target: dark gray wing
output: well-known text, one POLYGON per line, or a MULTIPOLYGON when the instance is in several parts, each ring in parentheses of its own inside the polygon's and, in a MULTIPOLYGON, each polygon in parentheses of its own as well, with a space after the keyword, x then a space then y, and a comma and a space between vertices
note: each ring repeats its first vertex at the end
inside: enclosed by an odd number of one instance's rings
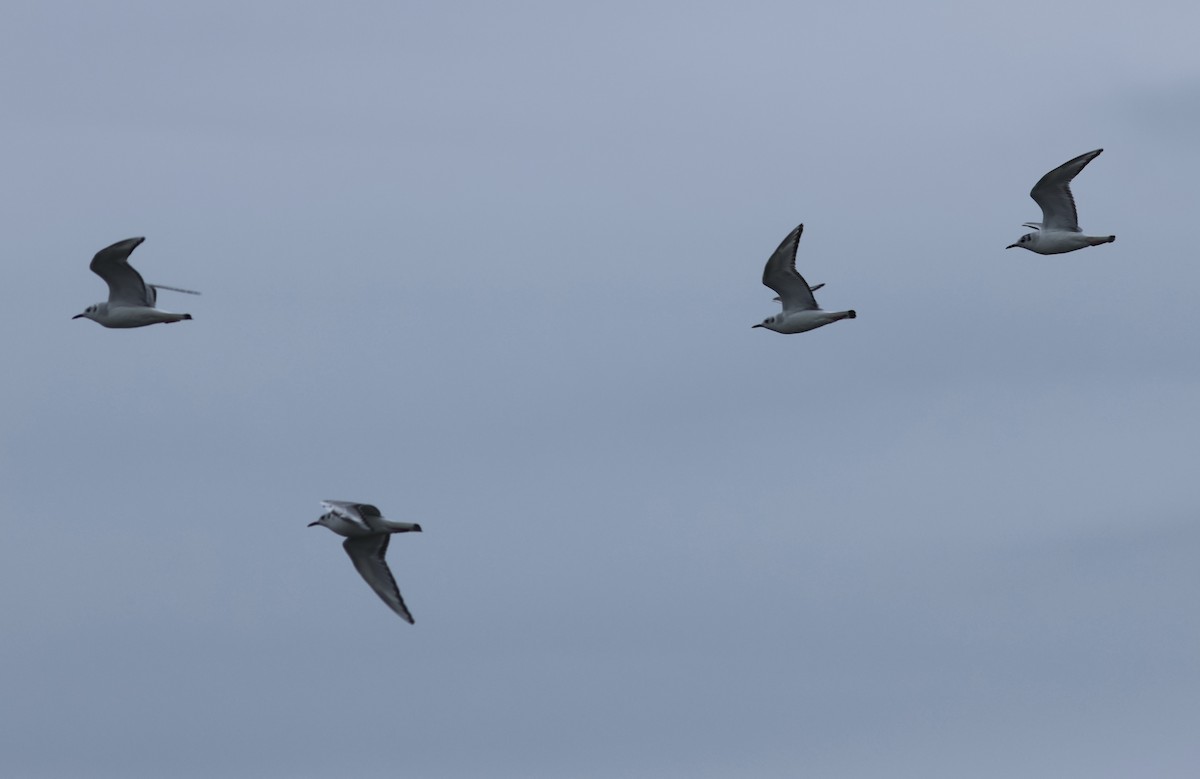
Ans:
POLYGON ((352 505, 365 524, 374 531, 379 532, 386 532, 389 528, 380 511, 376 506, 369 504, 356 503, 352 505))
POLYGON ((814 310, 819 308, 808 284, 795 268, 795 256, 804 224, 800 224, 787 236, 767 261, 763 276, 763 284, 778 294, 784 312, 800 310, 814 310))
POLYGON ((99 251, 90 263, 90 269, 106 281, 109 287, 108 303, 117 305, 154 306, 154 295, 147 290, 147 286, 139 273, 128 264, 128 256, 145 240, 142 236, 119 241, 99 251))
MULTIPOLYGON (((810 291, 814 292, 822 288, 826 283, 818 283, 810 286, 810 291)), ((781 301, 781 297, 777 296, 772 300, 777 301, 781 301)))
POLYGON ((351 505, 353 505, 364 519, 371 518, 382 518, 382 515, 380 511, 376 506, 369 504, 356 503, 351 505))
POLYGON ((378 517, 382 517, 380 510, 374 505, 350 501, 332 500, 323 500, 322 503, 331 507, 335 507, 353 513, 358 519, 364 519, 369 516, 378 517))
POLYGON ((1069 184, 1088 163, 1104 150, 1098 149, 1079 156, 1045 174, 1031 190, 1030 195, 1041 208, 1043 213, 1042 229, 1080 232, 1075 202, 1069 184))
POLYGON ((357 523, 366 529, 376 532, 383 532, 387 529, 385 523, 377 521, 383 519, 380 510, 374 505, 348 501, 332 500, 325 500, 321 502, 350 521, 357 523))
POLYGON ((387 533, 374 535, 348 538, 343 545, 358 572, 384 602, 403 619, 413 625, 414 620, 406 606, 385 559, 390 537, 387 533))

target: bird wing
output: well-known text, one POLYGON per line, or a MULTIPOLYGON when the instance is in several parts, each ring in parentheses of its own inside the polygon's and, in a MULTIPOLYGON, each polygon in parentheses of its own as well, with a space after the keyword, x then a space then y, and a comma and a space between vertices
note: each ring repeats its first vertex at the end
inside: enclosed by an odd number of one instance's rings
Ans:
POLYGON ((819 309, 809 285, 795 268, 795 256, 803 227, 801 223, 783 241, 767 261, 763 276, 763 284, 778 294, 784 312, 819 309))
POLYGON ((383 518, 378 508, 373 505, 348 501, 326 500, 321 502, 330 510, 349 521, 373 532, 386 532, 387 529, 384 522, 380 522, 383 518))
POLYGON ((1029 194, 1041 208, 1043 213, 1042 228, 1049 230, 1061 230, 1080 232, 1075 202, 1069 184, 1088 163, 1104 150, 1098 149, 1079 156, 1045 174, 1035 185, 1029 194))
POLYGON ((135 237, 118 242, 99 251, 90 263, 90 269, 106 281, 109 287, 108 303, 117 305, 154 306, 153 294, 147 290, 147 286, 139 273, 128 264, 128 258, 132 251, 144 241, 144 237, 135 237))
POLYGON ((385 557, 390 537, 387 533, 349 538, 342 544, 358 572, 384 602, 403 619, 413 625, 414 619, 406 606, 396 583, 386 562, 385 557))
POLYGON ((163 289, 175 292, 196 295, 200 295, 201 293, 197 291, 190 290, 159 284, 151 284, 147 286, 153 289, 163 289))
POLYGON ((195 291, 172 287, 166 285, 156 284, 146 284, 148 301, 151 306, 156 306, 157 290, 162 289, 183 293, 195 295, 199 295, 202 293, 195 291))
MULTIPOLYGON (((820 289, 825 286, 825 283, 818 283, 810 286, 810 291, 814 292, 820 289)), ((777 296, 772 300, 777 301, 781 301, 781 297, 777 296)))

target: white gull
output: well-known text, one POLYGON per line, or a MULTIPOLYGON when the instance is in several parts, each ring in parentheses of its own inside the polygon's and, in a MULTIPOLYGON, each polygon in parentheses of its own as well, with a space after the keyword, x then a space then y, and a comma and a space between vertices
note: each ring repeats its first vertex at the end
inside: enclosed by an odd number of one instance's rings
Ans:
POLYGON ((1044 219, 1040 222, 1026 222, 1023 226, 1034 228, 1035 232, 1028 233, 1006 248, 1024 248, 1043 255, 1062 253, 1115 241, 1115 235, 1101 236, 1085 236, 1079 227, 1076 207, 1070 184, 1089 162, 1100 154, 1104 149, 1098 149, 1079 156, 1048 172, 1034 186, 1029 194, 1042 209, 1044 219))
POLYGON ((839 320, 856 318, 856 311, 852 310, 831 312, 822 310, 817 304, 813 292, 825 284, 810 286, 795 268, 795 257, 804 224, 799 224, 784 240, 767 261, 763 275, 763 284, 779 294, 776 299, 782 303, 782 313, 768 318, 752 327, 761 327, 785 334, 805 332, 839 320))
POLYGON ((422 532, 421 526, 415 523, 395 522, 383 518, 378 508, 373 505, 346 501, 326 500, 321 503, 328 511, 308 526, 322 525, 347 538, 343 545, 357 571, 383 601, 404 620, 411 624, 415 621, 406 606, 385 559, 390 537, 392 533, 422 532))
POLYGON ((157 290, 163 289, 195 295, 199 292, 160 285, 146 284, 141 276, 128 262, 129 255, 144 241, 144 237, 135 237, 118 242, 99 251, 90 263, 90 269, 106 281, 109 287, 109 297, 107 301, 92 305, 72 319, 88 318, 108 328, 135 328, 157 323, 170 323, 192 319, 191 314, 180 314, 163 311, 155 307, 157 290))

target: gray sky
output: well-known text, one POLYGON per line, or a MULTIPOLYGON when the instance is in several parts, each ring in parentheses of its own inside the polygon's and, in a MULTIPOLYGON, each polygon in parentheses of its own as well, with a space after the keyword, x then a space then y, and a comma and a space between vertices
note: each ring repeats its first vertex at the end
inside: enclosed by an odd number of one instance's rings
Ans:
POLYGON ((511 4, 67 3, 10 4, 0 18, 7 290, 0 481, 8 506, 0 555, 0 775, 30 777, 870 777, 1186 777, 1200 761, 1200 530, 1196 222, 1200 72, 1195 4, 963 3, 511 4), (369 501, 426 532, 394 539, 388 558, 418 624, 405 625, 370 593, 329 531, 309 528, 323 498, 369 501), (69 318, 106 294, 86 265, 97 249, 134 234, 148 237, 132 258, 149 281, 203 290, 199 299, 163 292, 159 303, 196 321, 120 332, 69 318), (1005 250, 1039 214, 1027 191, 1050 167, 1104 146, 1074 185, 1084 231, 1119 236, 1114 244, 1053 257, 1005 250), (759 278, 767 256, 798 221, 806 224, 798 263, 827 309, 857 308, 859 319, 791 337, 749 328, 777 309, 759 278))

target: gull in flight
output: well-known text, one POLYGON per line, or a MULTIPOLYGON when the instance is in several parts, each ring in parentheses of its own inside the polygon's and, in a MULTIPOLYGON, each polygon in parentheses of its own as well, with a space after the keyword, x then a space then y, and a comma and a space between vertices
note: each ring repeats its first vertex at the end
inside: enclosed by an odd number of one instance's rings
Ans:
POLYGON ((357 571, 383 601, 404 620, 411 624, 415 621, 406 606, 385 559, 391 533, 422 532, 420 524, 390 521, 382 517, 379 509, 372 505, 345 501, 327 500, 321 503, 328 511, 308 526, 322 525, 347 538, 343 545, 357 571))
POLYGON ((854 310, 831 312, 820 309, 812 292, 825 284, 810 286, 795 268, 795 256, 803 227, 802 223, 788 235, 767 261, 763 275, 763 284, 779 294, 775 299, 782 303, 782 313, 768 318, 752 327, 762 327, 784 334, 805 332, 839 320, 857 318, 854 310))
POLYGON ((157 290, 162 289, 195 295, 199 292, 160 285, 146 284, 141 276, 127 261, 132 251, 144 241, 144 237, 135 237, 118 242, 99 251, 91 261, 90 269, 102 278, 109 286, 109 297, 107 301, 93 304, 72 319, 85 318, 90 319, 108 328, 133 328, 158 323, 169 323, 192 319, 191 314, 180 314, 163 311, 155 307, 157 290))
POLYGON ((1074 158, 1044 175, 1031 190, 1030 195, 1041 208, 1043 213, 1043 222, 1026 222, 1023 226, 1033 228, 1036 232, 1028 233, 1006 248, 1024 248, 1043 255, 1062 253, 1115 241, 1115 235, 1101 236, 1085 236, 1079 227, 1076 207, 1070 187, 1071 182, 1089 162, 1100 154, 1104 149, 1097 149, 1074 158))

